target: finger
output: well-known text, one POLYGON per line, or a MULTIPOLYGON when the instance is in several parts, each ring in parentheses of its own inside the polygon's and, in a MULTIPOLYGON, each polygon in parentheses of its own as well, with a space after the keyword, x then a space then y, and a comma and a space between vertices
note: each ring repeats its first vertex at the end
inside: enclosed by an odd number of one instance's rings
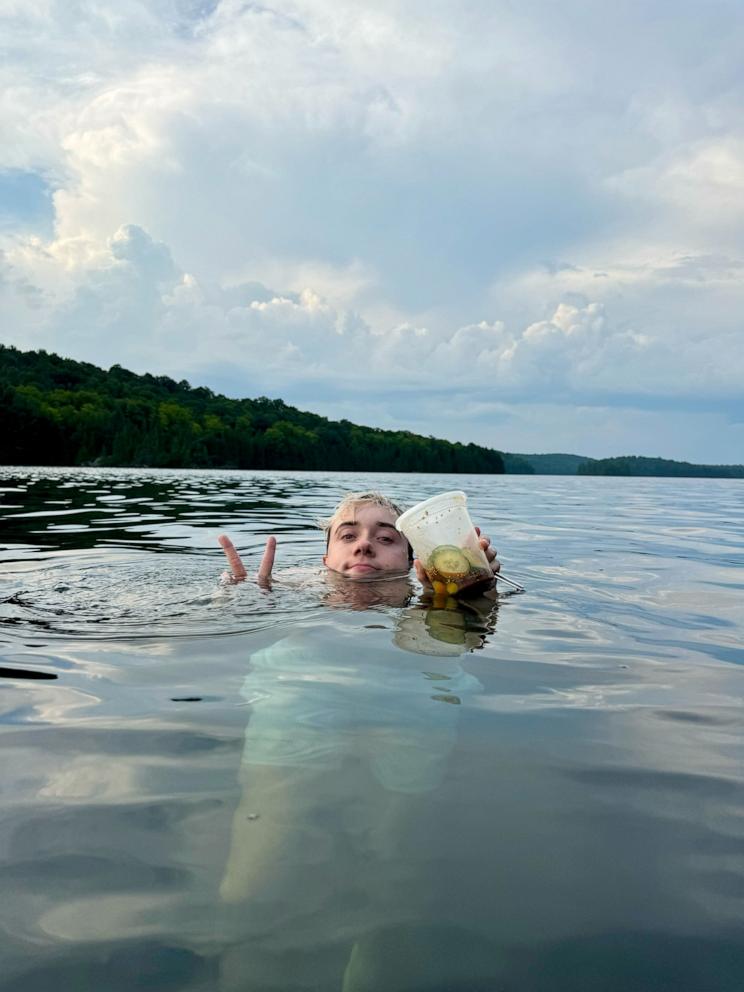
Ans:
POLYGON ((276 538, 272 536, 267 539, 267 541, 258 571, 257 576, 259 582, 267 582, 271 577, 275 557, 276 545, 276 538))
POLYGON ((491 547, 490 540, 488 537, 480 538, 479 544, 489 562, 493 560, 496 556, 496 550, 491 547))
POLYGON ((238 553, 228 535, 219 535, 218 541, 224 551, 228 561, 232 574, 235 579, 246 579, 247 572, 238 553))
POLYGON ((415 569, 418 581, 425 586, 431 586, 431 582, 422 564, 419 559, 415 559, 413 564, 415 569))

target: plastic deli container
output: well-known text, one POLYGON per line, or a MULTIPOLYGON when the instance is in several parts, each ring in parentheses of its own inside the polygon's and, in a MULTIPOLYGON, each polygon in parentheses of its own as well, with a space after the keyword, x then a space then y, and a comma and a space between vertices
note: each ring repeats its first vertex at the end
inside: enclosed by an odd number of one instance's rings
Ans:
POLYGON ((431 580, 435 593, 455 595, 467 587, 493 579, 493 574, 467 510, 467 498, 463 491, 453 491, 437 495, 417 504, 402 514, 396 521, 396 527, 408 540, 431 580))

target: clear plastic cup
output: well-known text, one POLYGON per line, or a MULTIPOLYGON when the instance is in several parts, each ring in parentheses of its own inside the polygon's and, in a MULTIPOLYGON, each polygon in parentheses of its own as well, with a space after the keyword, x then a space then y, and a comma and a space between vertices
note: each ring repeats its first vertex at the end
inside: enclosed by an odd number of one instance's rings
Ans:
POLYGON ((451 491, 429 498, 403 513, 396 522, 396 528, 406 537, 431 580, 435 593, 455 595, 467 587, 493 579, 493 574, 467 510, 467 497, 463 491, 451 491))

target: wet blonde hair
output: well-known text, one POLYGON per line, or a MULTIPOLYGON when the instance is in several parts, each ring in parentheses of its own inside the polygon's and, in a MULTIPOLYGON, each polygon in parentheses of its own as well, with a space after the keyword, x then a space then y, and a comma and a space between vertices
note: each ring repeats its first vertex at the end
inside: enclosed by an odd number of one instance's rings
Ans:
MULTIPOLYGON (((346 494, 337 505, 330 517, 318 519, 318 524, 325 534, 327 550, 329 544, 330 536, 333 527, 336 522, 346 518, 350 511, 354 513, 359 507, 367 505, 378 506, 391 512, 396 519, 403 513, 403 508, 378 491, 368 491, 364 492, 351 492, 346 494)), ((410 562, 413 558, 413 552, 409 543, 408 548, 410 562)))

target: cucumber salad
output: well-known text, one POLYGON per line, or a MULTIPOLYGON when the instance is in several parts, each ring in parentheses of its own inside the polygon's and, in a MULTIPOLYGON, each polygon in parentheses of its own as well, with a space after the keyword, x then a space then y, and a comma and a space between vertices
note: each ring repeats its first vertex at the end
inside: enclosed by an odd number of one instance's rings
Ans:
POLYGON ((459 548, 453 545, 440 545, 433 550, 424 566, 431 581, 435 593, 453 595, 465 588, 492 578, 492 573, 482 552, 478 553, 468 548, 459 548))

